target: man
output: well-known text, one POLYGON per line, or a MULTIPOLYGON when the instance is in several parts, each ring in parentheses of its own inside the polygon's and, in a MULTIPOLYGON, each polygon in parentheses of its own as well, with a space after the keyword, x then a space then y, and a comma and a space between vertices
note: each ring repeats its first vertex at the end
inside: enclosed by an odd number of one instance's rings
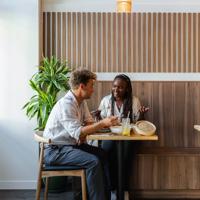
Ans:
POLYGON ((51 164, 62 165, 73 165, 85 168, 88 193, 89 200, 105 200, 110 197, 107 191, 109 185, 109 174, 107 164, 107 160, 105 152, 101 149, 97 147, 91 146, 85 143, 87 135, 91 134, 100 129, 114 125, 118 123, 117 117, 111 116, 93 124, 93 119, 90 114, 85 99, 90 98, 94 90, 94 84, 96 80, 96 75, 88 70, 84 69, 78 69, 71 73, 70 82, 71 90, 62 98, 58 101, 52 110, 47 123, 44 133, 44 137, 53 139, 51 140, 59 145, 50 145, 45 148, 45 163, 51 165, 51 164))

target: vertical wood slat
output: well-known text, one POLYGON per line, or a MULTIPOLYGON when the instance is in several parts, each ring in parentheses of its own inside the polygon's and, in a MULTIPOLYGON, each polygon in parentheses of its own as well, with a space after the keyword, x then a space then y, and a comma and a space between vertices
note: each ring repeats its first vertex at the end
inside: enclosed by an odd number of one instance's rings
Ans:
POLYGON ((196 31, 196 39, 195 37, 196 45, 196 72, 198 72, 198 62, 199 64, 198 55, 198 51, 199 53, 198 49, 199 43, 200 41, 198 37, 199 32, 199 28, 200 26, 197 24, 199 24, 199 20, 198 16, 199 16, 196 12, 195 16, 196 14, 196 25, 195 23, 196 31))
POLYGON ((65 60, 63 58, 63 32, 64 34, 63 27, 63 14, 61 11, 59 14, 59 39, 60 37, 59 42, 59 50, 58 48, 59 53, 59 57, 61 60, 65 60))
POLYGON ((55 30, 54 28, 55 32, 55 36, 54 34, 55 41, 55 45, 54 49, 55 49, 54 53, 56 56, 56 57, 60 56, 58 54, 58 39, 59 41, 58 36, 58 13, 55 13, 55 20, 54 25, 55 23, 55 30))
POLYGON ((47 24, 48 26, 47 19, 47 13, 43 13, 43 21, 46 23, 43 23, 43 48, 42 52, 44 52, 42 54, 46 57, 48 55, 47 51, 48 47, 47 49, 47 42, 48 44, 47 39, 48 39, 47 30, 47 24))
POLYGON ((79 38, 78 35, 79 31, 78 22, 78 16, 76 12, 76 17, 75 18, 76 22, 75 23, 76 27, 75 38, 76 42, 75 53, 76 58, 75 63, 76 67, 77 66, 79 62, 79 58, 78 54, 79 56, 78 49, 79 38))
POLYGON ((148 71, 148 68, 150 64, 149 63, 149 41, 148 43, 149 37, 148 38, 149 32, 149 20, 148 13, 145 14, 145 20, 144 25, 143 25, 145 30, 144 33, 144 41, 143 45, 144 53, 144 59, 145 57, 144 62, 145 60, 144 65, 144 71, 148 71))
POLYGON ((39 21, 38 19, 39 24, 38 29, 39 29, 38 34, 39 41, 38 56, 39 60, 38 58, 38 63, 41 63, 39 62, 43 59, 42 58, 44 55, 43 51, 45 43, 44 39, 45 37, 44 38, 45 34, 44 36, 45 32, 45 26, 44 28, 45 23, 43 22, 44 18, 44 13, 42 12, 44 8, 44 6, 43 1, 38 1, 38 17, 39 21))
POLYGON ((57 40, 56 35, 56 14, 54 11, 51 16, 51 33, 52 31, 51 38, 52 43, 51 46, 51 55, 56 55, 56 38, 57 40))
MULTIPOLYGON (((118 44, 119 38, 118 40, 119 36, 118 29, 119 26, 118 17, 120 15, 116 14, 115 16, 116 20, 115 23, 116 27, 115 31, 116 35, 116 40, 114 42, 116 46, 115 47, 115 53, 116 67, 115 66, 116 71, 120 71, 119 70, 119 64, 118 59, 119 55, 118 50, 119 52, 118 44)), ((114 69, 113 67, 113 71, 115 71, 114 69)))
POLYGON ((53 50, 52 42, 53 44, 52 38, 53 40, 52 33, 53 35, 52 25, 53 21, 52 23, 52 17, 53 13, 50 13, 50 22, 49 20, 50 26, 50 32, 49 30, 50 38, 50 43, 49 41, 50 46, 49 51, 50 49, 50 56, 52 56, 52 48, 53 50))
POLYGON ((165 40, 166 42, 166 49, 165 47, 166 51, 166 55, 165 53, 166 58, 165 63, 166 63, 165 67, 166 71, 164 72, 168 72, 169 70, 169 65, 168 67, 169 61, 169 50, 168 52, 169 46, 169 41, 166 41, 166 38, 169 38, 169 31, 168 33, 169 27, 169 15, 170 14, 166 13, 166 19, 165 24, 166 30, 165 28, 166 36, 165 40))
POLYGON ((85 65, 88 66, 88 58, 89 50, 88 46, 89 48, 88 41, 89 43, 88 38, 88 23, 89 25, 88 20, 88 13, 86 13, 85 20, 85 25, 86 29, 85 30, 85 47, 86 51, 85 54, 86 52, 85 57, 85 65))
POLYGON ((181 26, 180 24, 181 28, 181 33, 180 37, 181 41, 180 44, 181 42, 180 47, 180 71, 183 71, 183 13, 181 13, 181 17, 180 22, 181 26))
POLYGON ((188 17, 190 16, 186 15, 186 21, 185 34, 186 34, 185 37, 186 37, 185 40, 185 46, 186 44, 185 51, 185 63, 186 69, 185 70, 187 73, 188 67, 188 54, 189 56, 188 52, 189 48, 188 50, 188 41, 189 37, 188 39, 189 33, 187 30, 188 30, 188 17))
POLYGON ((48 56, 55 55, 59 58, 68 60, 73 67, 80 66, 84 66, 93 71, 98 72, 200 72, 199 60, 200 52, 200 41, 198 37, 200 26, 200 13, 130 13, 75 13, 45 12, 43 15, 44 26, 43 24, 43 55, 48 56))
POLYGON ((105 34, 104 19, 104 15, 105 14, 101 13, 99 15, 99 32, 98 37, 99 37, 98 41, 99 43, 98 50, 99 48, 98 54, 99 52, 98 56, 98 60, 99 60, 97 64, 98 64, 98 70, 101 71, 105 71, 104 57, 106 49, 105 47, 105 43, 104 38, 105 40, 105 34))
POLYGON ((154 65, 153 61, 154 49, 153 50, 154 44, 154 36, 153 32, 154 34, 153 27, 154 29, 154 25, 153 21, 154 23, 153 17, 153 13, 151 13, 150 19, 151 23, 151 27, 150 31, 151 35, 151 41, 150 48, 151 46, 150 50, 151 56, 150 58, 151 62, 150 61, 151 65, 150 71, 153 71, 154 65))
POLYGON ((160 64, 159 71, 162 71, 163 67, 163 59, 164 61, 163 54, 163 33, 164 29, 163 25, 164 27, 163 20, 163 13, 159 14, 161 15, 160 18, 160 22, 159 27, 161 28, 160 35, 160 42, 159 40, 160 46, 160 63, 159 66, 160 64))
POLYGON ((93 46, 97 48, 93 48, 96 50, 96 54, 95 56, 96 60, 95 58, 96 62, 96 68, 94 68, 95 70, 94 71, 98 72, 98 39, 97 39, 99 34, 97 33, 99 33, 98 30, 99 25, 98 22, 98 16, 96 13, 96 27, 95 32, 96 30, 96 34, 95 37, 96 35, 95 40, 95 46, 93 46))
POLYGON ((70 44, 71 42, 70 46, 71 44, 70 55, 69 59, 72 66, 74 66, 74 56, 75 58, 74 50, 74 46, 75 42, 74 39, 75 37, 74 32, 75 34, 74 26, 75 28, 74 24, 75 26, 74 19, 74 14, 76 13, 71 13, 70 24, 71 25, 70 28, 70 44))

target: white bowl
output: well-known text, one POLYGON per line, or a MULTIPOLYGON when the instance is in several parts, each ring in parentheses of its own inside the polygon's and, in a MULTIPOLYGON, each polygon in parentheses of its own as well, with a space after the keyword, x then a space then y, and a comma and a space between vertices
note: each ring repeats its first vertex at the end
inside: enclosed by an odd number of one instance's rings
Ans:
POLYGON ((200 131, 200 125, 194 125, 194 129, 197 129, 195 130, 200 131))
POLYGON ((135 123, 137 124, 133 125, 134 132, 137 134, 146 135, 146 136, 150 136, 155 134, 156 128, 154 124, 150 122, 145 120, 142 120, 137 122, 135 123))
POLYGON ((122 134, 122 126, 111 126, 110 129, 112 133, 121 134, 122 134))

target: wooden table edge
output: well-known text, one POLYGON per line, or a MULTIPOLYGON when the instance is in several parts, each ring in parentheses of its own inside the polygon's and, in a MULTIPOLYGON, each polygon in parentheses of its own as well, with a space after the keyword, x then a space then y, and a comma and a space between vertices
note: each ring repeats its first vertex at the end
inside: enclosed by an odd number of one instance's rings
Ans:
POLYGON ((92 134, 87 136, 87 140, 146 140, 153 141, 158 140, 158 136, 156 135, 147 136, 134 134, 130 136, 126 136, 113 134, 109 133, 105 134, 106 133, 94 133, 96 134, 92 134))

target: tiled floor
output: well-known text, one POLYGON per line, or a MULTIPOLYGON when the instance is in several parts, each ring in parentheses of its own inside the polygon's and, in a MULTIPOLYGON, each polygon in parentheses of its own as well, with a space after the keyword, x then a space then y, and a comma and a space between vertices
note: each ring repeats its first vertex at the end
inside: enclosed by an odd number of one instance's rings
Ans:
MULTIPOLYGON (((0 200, 35 200, 35 190, 0 190, 0 200)), ((74 193, 72 192, 65 192, 63 193, 49 193, 48 198, 48 200, 74 200, 74 193)), ((139 200, 155 200, 153 199, 136 199, 139 200)), ((43 191, 41 194, 41 200, 43 200, 43 191)), ((179 199, 169 199, 172 200, 181 200, 179 199)), ((158 199, 161 200, 163 199, 158 199)), ((183 200, 185 199, 180 199, 183 200)), ((136 200, 135 198, 134 200, 136 200)), ((166 198, 165 200, 167 200, 166 198)))
MULTIPOLYGON (((0 200, 35 200, 35 191, 33 190, 0 190, 0 200)), ((65 192, 63 193, 49 193, 48 198, 48 200, 74 200, 73 193, 74 192, 65 192)), ((43 200, 43 193, 41 193, 41 200, 43 200)))

